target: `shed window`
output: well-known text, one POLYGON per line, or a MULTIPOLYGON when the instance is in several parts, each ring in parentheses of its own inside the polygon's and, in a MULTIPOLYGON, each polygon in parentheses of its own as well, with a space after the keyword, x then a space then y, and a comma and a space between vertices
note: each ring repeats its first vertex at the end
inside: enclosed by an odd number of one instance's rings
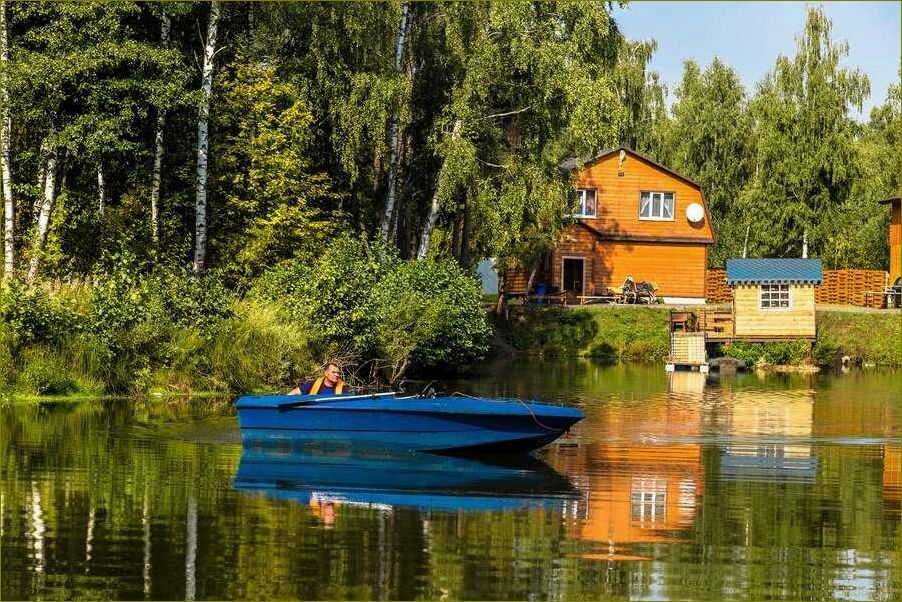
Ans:
POLYGON ((640 193, 640 199, 639 218, 643 220, 661 220, 674 221, 674 193, 670 192, 660 192, 644 191, 640 193))
POLYGON ((786 284, 762 284, 760 287, 760 309, 767 309, 790 308, 790 285, 786 284))
POLYGON ((576 211, 571 217, 584 218, 595 218, 597 214, 596 205, 596 189, 577 189, 578 202, 576 211))

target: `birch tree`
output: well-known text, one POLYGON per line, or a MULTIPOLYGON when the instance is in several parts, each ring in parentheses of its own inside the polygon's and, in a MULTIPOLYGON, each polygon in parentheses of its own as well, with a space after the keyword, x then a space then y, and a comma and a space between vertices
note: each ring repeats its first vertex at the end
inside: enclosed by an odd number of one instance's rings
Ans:
MULTIPOLYGON (((476 254, 499 257, 499 269, 504 269, 509 258, 535 256, 555 240, 575 199, 569 174, 558 167, 568 157, 583 157, 615 142, 624 116, 613 72, 622 39, 604 4, 558 2, 540 6, 529 3, 478 3, 443 5, 426 19, 434 46, 429 56, 440 64, 427 63, 426 68, 439 71, 447 100, 436 120, 428 149, 435 156, 431 202, 424 209, 417 257, 426 258, 437 239, 435 230, 442 224, 443 207, 459 193, 466 195, 472 218, 468 239, 476 254)), ((442 254, 452 238, 442 232, 442 254)), ((435 77, 423 85, 438 86, 435 77)))
MULTIPOLYGON (((151 235, 155 249, 159 243, 159 210, 161 183, 161 174, 163 154, 163 139, 166 115, 165 108, 158 107, 154 141, 154 156, 151 192, 151 235)), ((164 10, 161 14, 161 28, 160 43, 162 48, 168 48, 171 24, 171 20, 164 10)))
POLYGON ((740 254, 746 229, 738 212, 736 200, 752 176, 754 153, 751 118, 746 93, 736 72, 716 57, 704 71, 693 61, 685 61, 682 79, 676 89, 677 102, 673 106, 674 117, 669 136, 672 161, 669 165, 675 170, 700 183, 712 218, 716 242, 709 258, 712 264, 722 266, 726 259, 740 254))
POLYGON ((755 124, 756 164, 761 167, 740 198, 745 218, 756 224, 767 224, 767 228, 753 228, 749 244, 750 255, 800 257, 806 235, 810 255, 818 256, 823 252, 832 220, 842 218, 838 211, 849 194, 856 176, 855 141, 857 127, 849 113, 854 108, 860 109, 869 92, 869 79, 860 70, 844 67, 841 62, 848 54, 848 43, 832 40, 832 24, 822 8, 808 8, 804 31, 798 36, 796 53, 793 57, 779 56, 773 69, 758 86, 758 91, 750 105, 755 124))
POLYGON ((102 165, 98 164, 97 169, 97 185, 98 207, 98 213, 102 218, 105 214, 105 208, 106 188, 103 169, 102 165))
POLYGON ((208 136, 208 127, 210 100, 213 78, 214 60, 216 49, 217 30, 220 13, 220 3, 214 0, 211 5, 204 48, 204 56, 202 72, 201 99, 199 108, 197 128, 197 153, 195 219, 195 246, 193 266, 195 273, 202 273, 205 268, 207 229, 207 178, 209 141, 208 136))
POLYGON ((9 61, 8 48, 8 37, 6 1, 0 2, 0 102, 2 102, 2 113, 0 113, 0 166, 0 177, 2 177, 2 188, 4 203, 4 279, 10 278, 14 273, 14 212, 15 208, 12 190, 12 179, 10 165, 10 145, 11 123, 9 103, 8 65, 9 61))
POLYGON ((47 144, 49 150, 46 157, 46 165, 43 171, 44 175, 44 186, 42 200, 36 226, 29 268, 27 275, 27 280, 30 284, 35 280, 46 240, 50 224, 50 219, 56 194, 57 149, 47 144))
MULTIPOLYGON (((398 166, 399 148, 400 141, 398 115, 396 110, 392 116, 390 126, 390 161, 388 183, 388 190, 386 198, 385 209, 380 228, 382 238, 387 241, 389 237, 390 226, 394 212, 398 166)), ((395 69, 400 75, 408 34, 408 19, 410 3, 406 1, 402 3, 398 35, 395 52, 395 69)))

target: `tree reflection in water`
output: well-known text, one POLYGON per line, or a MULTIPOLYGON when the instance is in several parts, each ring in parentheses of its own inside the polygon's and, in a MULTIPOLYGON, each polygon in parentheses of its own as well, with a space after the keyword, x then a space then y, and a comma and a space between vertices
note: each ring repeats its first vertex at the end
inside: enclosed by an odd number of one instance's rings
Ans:
POLYGON ((351 489, 340 472, 325 470, 305 501, 297 483, 283 482, 279 495, 234 488, 243 455, 228 402, 92 402, 69 405, 8 404, 0 408, 2 483, 0 491, 0 596, 7 599, 77 597, 96 599, 348 599, 473 599, 670 598, 897 599, 899 595, 899 419, 897 375, 876 372, 838 376, 667 377, 659 367, 599 366, 577 361, 531 361, 448 386, 468 393, 511 394, 580 405, 588 416, 565 441, 540 455, 551 468, 529 487, 546 488, 537 494, 497 476, 450 487, 452 478, 386 489, 351 489))

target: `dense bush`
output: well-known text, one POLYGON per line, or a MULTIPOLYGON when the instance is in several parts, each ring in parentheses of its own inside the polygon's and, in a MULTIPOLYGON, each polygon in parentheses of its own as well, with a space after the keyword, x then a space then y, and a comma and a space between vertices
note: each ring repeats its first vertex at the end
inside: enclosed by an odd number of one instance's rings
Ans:
POLYGON ((520 350, 552 355, 576 354, 584 350, 594 339, 598 331, 598 326, 589 312, 578 310, 566 310, 559 308, 524 307, 513 316, 511 326, 511 339, 514 347, 520 350))
POLYGON ((5 336, 13 352, 19 348, 37 344, 56 344, 70 336, 81 328, 83 324, 75 310, 73 299, 62 296, 51 297, 45 289, 29 288, 16 280, 0 289, 0 323, 4 324, 5 336))
POLYGON ((727 356, 744 361, 747 365, 753 365, 759 363, 774 365, 801 365, 809 362, 811 358, 811 343, 803 340, 795 341, 751 342, 739 341, 724 345, 723 351, 727 356))
POLYGON ((379 359, 387 366, 389 380, 396 378, 408 367, 448 370, 464 368, 484 356, 488 348, 490 330, 480 306, 481 294, 477 281, 451 262, 418 261, 401 261, 395 252, 381 243, 344 236, 335 240, 318 260, 311 263, 299 259, 283 262, 262 276, 251 292, 252 297, 282 304, 294 320, 305 325, 307 337, 315 347, 339 346, 364 357, 379 359))
POLYGON ((247 298, 239 301, 213 272, 199 278, 186 271, 169 269, 152 272, 126 252, 106 255, 91 284, 54 294, 15 283, 0 289, 0 371, 6 385, 35 394, 62 394, 79 391, 126 393, 159 390, 185 392, 198 389, 240 392, 291 385, 311 373, 323 356, 337 350, 378 366, 389 380, 396 381, 408 368, 451 371, 464 368, 486 355, 491 332, 482 310, 479 283, 452 262, 402 261, 383 244, 345 236, 335 240, 316 261, 293 260, 280 263, 258 279, 247 298))
POLYGON ((299 258, 283 262, 263 275, 252 289, 250 296, 283 304, 293 318, 312 327, 311 338, 352 343, 356 349, 369 352, 374 350, 373 323, 368 301, 371 290, 399 261, 396 254, 380 243, 372 243, 346 235, 336 239, 316 261, 310 262, 299 258))
POLYGON ((382 279, 374 285, 366 301, 373 326, 375 342, 381 356, 391 364, 394 379, 399 376, 407 365, 425 369, 455 370, 469 366, 486 355, 491 331, 481 308, 481 288, 477 280, 465 274, 456 264, 447 261, 395 262, 382 279))

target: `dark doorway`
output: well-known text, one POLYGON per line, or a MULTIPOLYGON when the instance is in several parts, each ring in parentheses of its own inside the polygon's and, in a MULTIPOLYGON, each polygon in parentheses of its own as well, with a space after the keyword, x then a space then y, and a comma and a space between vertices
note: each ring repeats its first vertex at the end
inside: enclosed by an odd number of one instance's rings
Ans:
POLYGON ((584 276, 585 260, 581 258, 563 258, 563 283, 562 290, 577 295, 584 295, 584 276))

